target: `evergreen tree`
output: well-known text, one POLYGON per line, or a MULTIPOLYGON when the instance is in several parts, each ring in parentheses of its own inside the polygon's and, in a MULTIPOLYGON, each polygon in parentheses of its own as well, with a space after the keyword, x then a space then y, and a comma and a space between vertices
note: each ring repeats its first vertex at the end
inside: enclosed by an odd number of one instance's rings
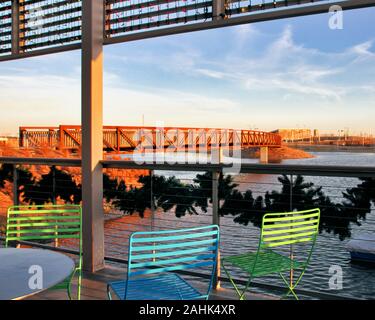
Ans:
MULTIPOLYGON (((206 172, 203 174, 198 174, 194 180, 194 184, 192 191, 192 196, 195 198, 194 205, 200 207, 202 211, 206 213, 209 204, 212 203, 212 172, 206 172)), ((229 175, 224 176, 223 173, 220 173, 218 181, 218 194, 219 202, 221 202, 231 195, 235 189, 239 185, 233 182, 233 177, 229 175)), ((219 206, 219 214, 223 215, 221 206, 219 206)))
POLYGON ((13 181, 13 165, 5 164, 1 164, 0 169, 0 186, 2 189, 5 185, 5 182, 8 181, 13 181))
POLYGON ((81 186, 76 184, 71 175, 67 172, 57 169, 51 170, 46 174, 42 175, 39 180, 32 178, 22 183, 23 187, 23 191, 24 201, 31 204, 40 205, 54 202, 54 198, 58 197, 68 203, 78 204, 82 201, 81 190, 81 186))
POLYGON ((197 214, 194 205, 195 200, 192 194, 192 186, 188 184, 183 183, 174 177, 167 178, 163 176, 153 176, 152 181, 152 195, 151 192, 151 180, 150 176, 141 176, 138 181, 143 186, 139 188, 132 187, 128 191, 125 189, 120 191, 113 202, 116 208, 117 208, 125 213, 132 214, 137 212, 142 218, 146 210, 151 210, 153 206, 156 209, 161 208, 165 212, 174 209, 176 217, 181 217, 187 214, 197 214))

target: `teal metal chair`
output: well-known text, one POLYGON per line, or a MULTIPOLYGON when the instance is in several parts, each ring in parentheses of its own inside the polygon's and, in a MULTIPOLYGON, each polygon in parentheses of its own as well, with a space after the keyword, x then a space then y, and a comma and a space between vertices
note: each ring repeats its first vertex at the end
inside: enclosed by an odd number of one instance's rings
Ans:
POLYGON ((127 276, 125 280, 112 282, 107 285, 108 298, 112 300, 112 291, 120 300, 185 300, 208 299, 212 286, 217 264, 219 237, 219 228, 215 225, 203 227, 165 231, 145 232, 136 232, 131 235, 129 242, 129 246, 127 276), (207 291, 203 293, 198 290, 175 271, 192 271, 196 270, 209 272, 210 278, 207 291))
POLYGON ((59 246, 59 239, 74 239, 78 240, 79 249, 78 260, 78 264, 69 278, 51 289, 66 289, 68 294, 69 299, 72 299, 71 283, 75 275, 78 273, 77 299, 79 300, 81 295, 82 263, 82 211, 80 205, 39 205, 37 206, 13 206, 8 208, 7 215, 6 238, 5 244, 7 248, 10 242, 19 242, 23 241, 48 243, 53 241, 55 246, 59 246))
POLYGON ((310 261, 318 233, 320 217, 320 210, 318 209, 304 211, 266 214, 263 218, 260 239, 257 252, 251 252, 239 255, 229 256, 222 259, 222 267, 236 291, 240 299, 243 300, 252 280, 256 277, 262 277, 274 273, 278 273, 288 289, 287 296, 291 293, 298 301, 298 297, 294 290, 301 280, 310 261), (229 265, 236 267, 247 273, 249 278, 244 288, 240 289, 233 279, 228 269, 229 265), (283 273, 287 271, 291 272, 298 271, 301 272, 294 283, 292 279, 288 282, 283 273), (297 253, 303 259, 296 259, 297 253), (296 245, 302 245, 297 250, 296 245))

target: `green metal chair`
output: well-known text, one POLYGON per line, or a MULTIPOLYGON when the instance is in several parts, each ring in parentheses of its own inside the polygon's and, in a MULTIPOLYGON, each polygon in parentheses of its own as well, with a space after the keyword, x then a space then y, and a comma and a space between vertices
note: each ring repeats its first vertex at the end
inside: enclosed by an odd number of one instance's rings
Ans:
POLYGON ((78 264, 69 278, 51 289, 66 289, 70 300, 72 299, 71 288, 71 283, 76 273, 78 273, 77 299, 80 300, 81 290, 82 268, 82 213, 81 206, 77 205, 39 205, 37 206, 13 206, 8 208, 7 215, 6 238, 5 244, 7 248, 10 242, 20 242, 24 241, 31 242, 48 243, 54 240, 54 244, 57 248, 60 239, 77 239, 79 243, 79 257, 78 264))
POLYGON ((294 290, 300 281, 310 261, 318 233, 320 217, 320 209, 311 209, 313 210, 279 213, 273 213, 264 215, 262 225, 260 239, 257 252, 250 252, 245 254, 230 256, 223 258, 221 263, 222 267, 236 291, 242 301, 245 297, 245 293, 249 287, 251 282, 254 278, 268 275, 274 273, 278 273, 288 288, 287 297, 291 292, 297 301, 299 299, 294 290), (228 264, 237 267, 248 274, 249 278, 242 290, 235 283, 228 270, 228 264), (294 271, 299 271, 300 273, 293 284, 292 275, 294 271), (283 273, 287 271, 291 272, 291 278, 289 283, 283 273), (303 259, 297 259, 294 255, 304 255, 303 259), (301 244, 300 248, 294 247, 301 244))

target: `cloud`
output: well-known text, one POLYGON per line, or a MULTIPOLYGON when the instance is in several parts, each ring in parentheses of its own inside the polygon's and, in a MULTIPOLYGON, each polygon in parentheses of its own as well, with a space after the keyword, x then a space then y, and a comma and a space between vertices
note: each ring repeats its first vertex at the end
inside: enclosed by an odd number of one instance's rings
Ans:
POLYGON ((227 77, 227 74, 219 71, 206 69, 201 68, 203 69, 197 68, 199 69, 195 69, 195 72, 202 75, 212 78, 217 79, 223 79, 227 77))
MULTIPOLYGON (((298 96, 305 98, 309 96, 317 101, 321 100, 342 101, 346 96, 355 91, 363 90, 363 86, 359 83, 353 83, 351 75, 360 72, 369 72, 368 65, 358 66, 358 57, 373 57, 372 46, 372 40, 354 46, 339 52, 328 52, 306 47, 302 44, 295 42, 293 35, 293 28, 288 24, 282 31, 255 54, 238 56, 238 52, 228 51, 231 53, 224 57, 219 54, 190 61, 189 69, 191 76, 205 77, 230 83, 238 89, 244 89, 251 92, 268 92, 273 94, 280 92, 281 96, 294 97, 298 96)), ((254 26, 237 30, 235 44, 241 39, 245 43, 248 34, 257 34, 254 26)))
MULTIPOLYGON (((166 120, 170 126, 181 126, 198 125, 202 120, 207 119, 215 110, 215 114, 230 114, 231 110, 239 106, 234 101, 219 97, 213 97, 187 91, 161 88, 128 88, 117 74, 106 72, 104 76, 105 80, 104 93, 104 118, 105 124, 124 125, 139 125, 142 113, 147 114, 146 119, 153 119, 149 125, 154 125, 157 120, 162 121, 166 120)), ((11 133, 16 134, 18 125, 52 126, 62 124, 79 124, 81 112, 80 77, 74 76, 65 76, 53 74, 28 75, 21 69, 19 73, 5 74, 0 75, 0 107, 7 120, 1 122, 0 133, 11 133)))
POLYGON ((371 49, 373 45, 373 41, 370 40, 359 44, 352 47, 350 51, 359 56, 367 56, 374 57, 375 55, 375 53, 369 50, 371 49))

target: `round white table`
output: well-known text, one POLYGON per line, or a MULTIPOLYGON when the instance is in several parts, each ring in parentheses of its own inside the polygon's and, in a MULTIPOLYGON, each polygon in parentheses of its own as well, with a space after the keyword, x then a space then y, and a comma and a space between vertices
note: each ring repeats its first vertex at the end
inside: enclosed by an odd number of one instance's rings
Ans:
POLYGON ((48 250, 34 249, 30 249, 0 248, 0 300, 22 299, 28 296, 33 295, 56 285, 64 280, 71 275, 75 267, 74 261, 66 255, 56 252, 48 250))

